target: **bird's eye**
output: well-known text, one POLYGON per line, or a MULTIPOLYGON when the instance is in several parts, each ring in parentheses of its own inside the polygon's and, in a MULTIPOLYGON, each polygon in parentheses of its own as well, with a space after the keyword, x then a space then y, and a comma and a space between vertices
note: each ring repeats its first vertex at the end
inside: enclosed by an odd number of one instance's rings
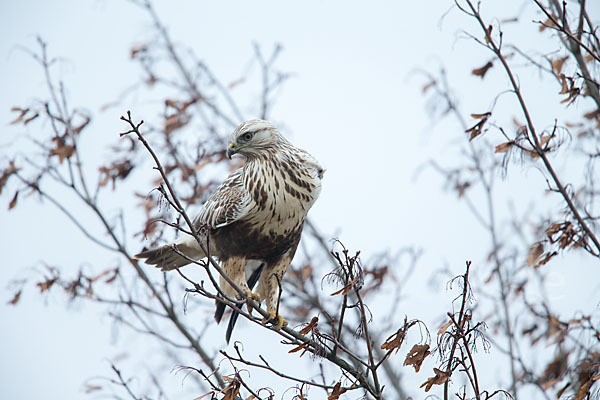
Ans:
POLYGON ((244 142, 245 140, 246 142, 251 140, 253 136, 253 133, 248 132, 243 135, 244 142))

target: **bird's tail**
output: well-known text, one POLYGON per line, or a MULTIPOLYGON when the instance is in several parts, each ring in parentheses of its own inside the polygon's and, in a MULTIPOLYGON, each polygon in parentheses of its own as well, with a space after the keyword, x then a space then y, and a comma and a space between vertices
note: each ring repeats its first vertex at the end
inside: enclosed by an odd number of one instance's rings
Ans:
MULTIPOLYGON (((259 267, 255 267, 247 281, 248 286, 252 290, 257 283, 264 266, 264 262, 260 262, 259 267)), ((238 311, 232 310, 228 325, 226 332, 226 342, 229 343, 231 336, 239 315, 238 311)), ((225 304, 217 300, 216 303, 215 320, 219 323, 222 318, 226 308, 225 304)), ((248 264, 254 263, 254 261, 250 261, 246 264, 252 268, 253 266, 248 264)))
POLYGON ((196 241, 192 236, 187 235, 171 243, 156 248, 143 251, 133 257, 139 260, 145 260, 146 264, 154 265, 163 271, 167 271, 181 267, 191 263, 185 257, 179 254, 179 252, 192 259, 198 259, 203 257, 203 253, 200 247, 196 241))

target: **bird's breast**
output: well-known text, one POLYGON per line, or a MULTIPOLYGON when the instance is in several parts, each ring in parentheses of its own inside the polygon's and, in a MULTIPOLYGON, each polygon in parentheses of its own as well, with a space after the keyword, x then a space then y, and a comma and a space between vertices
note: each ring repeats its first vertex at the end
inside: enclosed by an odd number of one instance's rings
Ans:
POLYGON ((288 161, 279 163, 267 163, 251 170, 247 170, 247 179, 245 183, 254 204, 254 211, 249 217, 263 235, 283 236, 289 235, 300 229, 309 210, 319 196, 321 185, 320 179, 316 173, 298 162, 288 161))

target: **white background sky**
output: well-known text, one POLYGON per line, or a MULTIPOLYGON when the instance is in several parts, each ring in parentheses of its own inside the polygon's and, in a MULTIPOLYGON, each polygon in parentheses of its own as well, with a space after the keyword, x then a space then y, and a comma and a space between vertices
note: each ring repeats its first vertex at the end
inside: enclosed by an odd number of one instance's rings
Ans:
MULTIPOLYGON (((507 88, 500 71, 492 70, 484 83, 470 71, 485 64, 492 55, 459 34, 462 28, 478 33, 471 20, 454 10, 441 20, 452 4, 444 0, 400 2, 358 2, 306 1, 297 6, 287 2, 211 2, 157 1, 155 5, 174 41, 187 45, 226 82, 233 81, 244 72, 252 53, 252 42, 260 44, 266 52, 277 42, 285 46, 278 67, 295 74, 280 94, 271 115, 274 122, 284 122, 284 131, 294 143, 310 151, 327 169, 322 196, 310 213, 323 231, 340 238, 350 249, 361 249, 364 255, 415 244, 426 251, 406 295, 411 299, 400 313, 433 321, 445 313, 450 296, 442 286, 426 286, 434 271, 446 265, 458 275, 467 259, 484 260, 487 239, 456 195, 442 191, 443 181, 431 170, 414 177, 419 167, 429 159, 457 162, 457 126, 450 120, 434 126, 428 115, 421 89, 426 80, 415 71, 422 68, 434 72, 444 63, 467 112, 485 112, 493 96, 480 96, 492 81, 499 91, 507 88)), ((0 395, 3 399, 84 398, 83 383, 89 377, 109 374, 107 358, 115 356, 122 348, 111 333, 110 318, 99 314, 93 306, 67 305, 61 294, 45 299, 36 294, 36 287, 28 286, 18 307, 6 306, 12 292, 5 290, 10 280, 27 275, 42 260, 76 270, 82 258, 108 267, 116 262, 83 239, 63 218, 27 198, 11 213, 6 211, 10 193, 5 193, 0 204, 0 245, 3 253, 0 298, 0 395)), ((100 106, 119 97, 121 91, 139 79, 139 69, 128 59, 131 46, 153 37, 152 25, 145 14, 126 1, 23 1, 1 2, 0 17, 0 152, 5 152, 9 143, 21 144, 24 128, 9 127, 10 107, 26 105, 45 92, 42 71, 19 46, 34 49, 37 34, 48 42, 50 54, 64 57, 56 73, 67 85, 70 104, 87 107, 95 117, 87 146, 115 142, 124 125, 117 118, 129 108, 140 118, 159 121, 157 115, 142 115, 149 100, 130 95, 119 106, 100 113, 100 106)), ((500 187, 506 187, 505 198, 514 198, 521 212, 527 207, 520 202, 522 190, 540 191, 545 183, 535 168, 515 166, 500 187)), ((533 101, 533 114, 548 119, 537 121, 547 127, 562 111, 537 91, 537 74, 531 70, 520 78, 532 80, 531 91, 524 93, 533 101)), ((524 49, 540 49, 535 28, 517 29, 513 26, 505 41, 519 40, 524 49)), ((485 15, 514 16, 520 9, 520 2, 486 2, 485 15)), ((568 299, 571 275, 557 267, 557 282, 568 299)), ((579 265, 583 272, 598 277, 597 266, 579 265)), ((169 385, 181 385, 181 376, 171 376, 169 385)), ((504 95, 500 110, 512 103, 504 95)), ((101 161, 108 153, 99 150, 95 156, 101 161)), ((599 299, 585 292, 590 305, 599 299)), ((143 246, 128 239, 131 250, 143 246)), ((427 376, 421 374, 416 381, 423 382, 427 376)), ((552 97, 559 88, 549 88, 552 97)), ((580 263, 576 256, 569 262, 580 263)))

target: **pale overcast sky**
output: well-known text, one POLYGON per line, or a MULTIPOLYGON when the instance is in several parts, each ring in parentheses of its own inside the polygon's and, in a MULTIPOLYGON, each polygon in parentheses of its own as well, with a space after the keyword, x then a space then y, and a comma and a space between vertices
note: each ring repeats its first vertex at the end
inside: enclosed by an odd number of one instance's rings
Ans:
MULTIPOLYGON (((156 8, 174 40, 190 48, 227 83, 244 73, 256 42, 266 51, 279 42, 284 48, 277 66, 295 75, 282 89, 271 115, 293 142, 310 151, 327 169, 322 196, 309 214, 324 232, 340 238, 350 249, 361 249, 364 255, 413 244, 426 250, 408 290, 405 314, 437 322, 447 309, 435 305, 453 298, 441 283, 435 290, 427 285, 434 270, 447 266, 458 275, 467 259, 484 260, 487 239, 463 203, 453 193, 444 191, 442 179, 429 169, 414 179, 418 168, 432 158, 443 161, 454 160, 459 151, 450 149, 459 137, 454 120, 432 125, 421 88, 427 81, 417 72, 418 68, 435 72, 444 64, 467 112, 484 112, 490 106, 491 98, 479 105, 476 95, 486 88, 470 71, 485 64, 492 55, 460 34, 462 29, 476 29, 474 23, 454 9, 444 16, 453 4, 449 0, 399 2, 307 1, 299 3, 268 1, 225 1, 217 2, 155 1, 156 8)), ((90 305, 70 305, 57 293, 44 300, 30 284, 17 307, 6 305, 12 292, 5 290, 10 280, 26 275, 25 271, 41 261, 76 268, 81 260, 96 260, 105 255, 87 241, 60 215, 28 198, 14 210, 7 213, 8 193, 0 197, 0 241, 3 250, 0 305, 2 337, 0 344, 0 392, 3 399, 66 399, 87 398, 82 388, 87 377, 110 374, 107 359, 115 357, 133 335, 125 334, 117 340, 108 317, 90 305)), ((38 34, 47 42, 50 54, 63 57, 56 71, 66 86, 71 104, 87 107, 95 116, 93 131, 100 137, 89 139, 92 145, 111 143, 124 128, 118 118, 127 108, 146 121, 158 120, 158 115, 144 115, 149 100, 129 95, 121 106, 101 112, 101 106, 119 97, 123 90, 139 79, 139 68, 128 59, 130 46, 148 40, 154 33, 148 16, 127 1, 107 0, 36 1, 24 0, 0 4, 0 107, 0 152, 5 152, 7 143, 19 142, 22 129, 9 126, 11 106, 24 106, 45 93, 42 71, 20 47, 35 49, 38 34)), ((505 198, 512 198, 518 189, 543 190, 544 183, 536 169, 513 167, 514 174, 505 198)), ((516 31, 505 40, 520 41, 525 49, 538 48, 537 39, 516 31)), ((502 18, 516 14, 521 8, 507 10, 506 4, 522 2, 505 2, 489 12, 502 18)), ((168 374, 166 385, 185 390, 181 375, 168 374)), ((500 72, 488 78, 500 89, 507 89, 500 72)), ((557 281, 568 291, 570 274, 558 272, 557 281)), ((422 384, 426 377, 406 369, 404 375, 422 384)), ((130 249, 143 247, 129 238, 130 249)), ((538 79, 533 71, 525 78, 538 79)), ((104 263, 115 263, 112 254, 104 263)), ((245 109, 247 117, 257 117, 245 109)))

